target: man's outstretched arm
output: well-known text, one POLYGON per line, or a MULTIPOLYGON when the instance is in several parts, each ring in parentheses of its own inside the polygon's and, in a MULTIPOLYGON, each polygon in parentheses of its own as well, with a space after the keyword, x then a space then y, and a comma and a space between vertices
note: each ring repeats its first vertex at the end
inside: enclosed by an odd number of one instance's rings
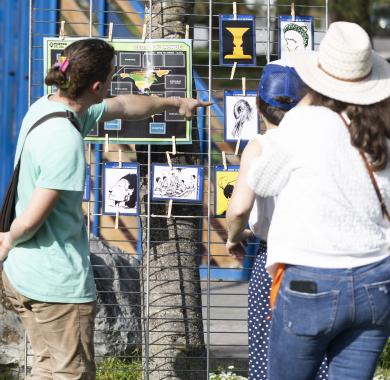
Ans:
POLYGON ((115 119, 138 120, 145 119, 155 114, 161 113, 167 110, 178 113, 189 119, 194 115, 196 108, 209 106, 213 103, 208 102, 204 102, 197 99, 185 98, 148 96, 136 95, 120 95, 113 98, 106 99, 107 109, 101 121, 109 121, 115 119))

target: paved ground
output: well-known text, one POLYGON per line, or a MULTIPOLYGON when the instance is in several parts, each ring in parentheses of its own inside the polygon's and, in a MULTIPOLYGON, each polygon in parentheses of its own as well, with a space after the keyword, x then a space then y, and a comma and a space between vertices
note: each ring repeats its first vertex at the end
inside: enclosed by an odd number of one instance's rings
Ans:
POLYGON ((211 356, 220 358, 234 358, 247 360, 248 355, 247 340, 247 295, 248 283, 223 282, 218 283, 212 283, 210 287, 210 301, 208 309, 207 286, 202 286, 203 296, 203 313, 205 333, 205 340, 207 343, 209 336, 211 356), (208 312, 210 316, 209 329, 209 334, 207 334, 208 325, 206 321, 208 312))

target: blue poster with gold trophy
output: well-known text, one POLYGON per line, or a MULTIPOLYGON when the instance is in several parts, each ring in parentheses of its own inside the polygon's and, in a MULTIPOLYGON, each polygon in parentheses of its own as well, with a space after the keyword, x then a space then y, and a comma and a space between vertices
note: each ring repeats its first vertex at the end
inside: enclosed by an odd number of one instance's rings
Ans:
POLYGON ((239 66, 256 66, 256 40, 255 17, 252 15, 220 15, 220 66, 233 66, 235 62, 239 66))

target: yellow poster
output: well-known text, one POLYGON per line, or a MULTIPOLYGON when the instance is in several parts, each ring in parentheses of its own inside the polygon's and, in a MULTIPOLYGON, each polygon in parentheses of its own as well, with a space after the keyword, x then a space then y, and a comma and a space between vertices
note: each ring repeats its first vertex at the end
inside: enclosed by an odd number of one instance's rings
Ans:
POLYGON ((228 207, 230 199, 231 198, 238 175, 239 168, 238 164, 233 166, 228 166, 226 171, 223 166, 216 166, 215 171, 214 191, 215 197, 215 217, 225 217, 226 211, 228 207))

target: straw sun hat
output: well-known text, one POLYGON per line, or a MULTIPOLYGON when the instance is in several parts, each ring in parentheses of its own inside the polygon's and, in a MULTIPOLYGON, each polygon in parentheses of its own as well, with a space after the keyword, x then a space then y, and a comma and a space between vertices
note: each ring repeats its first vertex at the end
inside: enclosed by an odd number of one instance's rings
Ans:
POLYGON ((321 94, 340 101, 353 104, 366 105, 373 104, 390 97, 390 64, 376 53, 372 49, 369 36, 359 25, 347 22, 334 22, 330 26, 321 43, 318 52, 298 53, 292 57, 295 69, 302 80, 311 88, 321 94))

